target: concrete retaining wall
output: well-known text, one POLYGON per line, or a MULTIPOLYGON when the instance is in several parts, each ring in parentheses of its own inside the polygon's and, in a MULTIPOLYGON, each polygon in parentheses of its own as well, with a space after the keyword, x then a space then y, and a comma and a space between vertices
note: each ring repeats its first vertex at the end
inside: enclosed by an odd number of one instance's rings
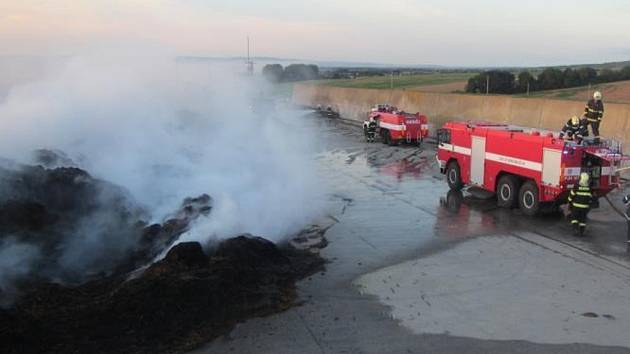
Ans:
MULTIPOLYGON (((584 102, 535 98, 517 98, 506 96, 492 96, 434 93, 413 91, 340 88, 309 84, 296 84, 293 93, 293 103, 313 107, 320 104, 324 107, 329 105, 345 118, 362 121, 375 103, 388 103, 410 112, 421 112, 429 117, 430 122, 437 128, 449 120, 485 120, 558 131, 570 116, 583 114, 584 102)), ((623 142, 625 146, 630 146, 630 104, 620 104, 606 103, 605 114, 600 132, 602 136, 616 139, 623 142)))

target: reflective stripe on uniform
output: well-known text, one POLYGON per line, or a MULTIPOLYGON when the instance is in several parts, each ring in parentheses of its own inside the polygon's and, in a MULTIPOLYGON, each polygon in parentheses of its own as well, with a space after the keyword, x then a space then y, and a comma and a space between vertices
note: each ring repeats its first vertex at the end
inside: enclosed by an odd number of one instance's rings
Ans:
POLYGON ((572 206, 578 208, 589 208, 589 205, 585 204, 577 203, 572 203, 572 206))
POLYGON ((586 196, 590 197, 593 195, 589 192, 578 192, 575 194, 582 196, 586 196))

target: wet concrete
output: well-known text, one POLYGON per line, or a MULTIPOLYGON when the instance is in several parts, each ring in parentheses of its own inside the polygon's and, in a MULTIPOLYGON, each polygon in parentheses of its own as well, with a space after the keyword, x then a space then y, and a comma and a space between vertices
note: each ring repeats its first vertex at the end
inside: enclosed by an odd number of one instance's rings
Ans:
MULTIPOLYGON (((630 272, 625 253, 625 222, 602 203, 602 209, 592 213, 593 222, 587 238, 578 240, 569 235, 569 228, 560 215, 537 218, 526 218, 516 211, 498 209, 492 199, 486 200, 473 191, 462 194, 448 193, 448 187, 436 167, 434 146, 426 143, 424 147, 391 147, 376 143, 368 144, 363 141, 359 127, 336 121, 303 117, 322 138, 323 142, 315 155, 325 180, 332 187, 330 199, 336 202, 330 217, 337 221, 325 234, 330 244, 320 253, 330 261, 325 272, 311 277, 299 284, 301 304, 283 313, 269 317, 250 320, 238 326, 230 335, 210 343, 195 353, 441 353, 630 353, 626 348, 604 346, 605 342, 573 339, 543 340, 535 336, 492 335, 493 327, 473 323, 475 316, 461 316, 461 328, 487 327, 488 336, 464 330, 454 332, 438 326, 426 331, 396 318, 401 309, 398 303, 388 303, 381 293, 373 288, 366 294, 352 283, 362 276, 395 274, 388 267, 447 254, 474 239, 512 237, 526 232, 541 242, 525 242, 519 239, 519 247, 537 251, 555 245, 556 251, 540 257, 566 257, 570 251, 577 258, 583 253, 605 266, 615 267, 624 276, 630 272)), ((473 267, 489 264, 481 256, 468 265, 473 267)), ((493 252, 493 245, 483 243, 472 248, 493 252)), ((407 291, 419 293, 423 286, 412 282, 407 291)), ((436 278, 453 278, 457 274, 439 273, 436 278)), ((412 268, 402 273, 412 277, 416 269, 412 268)), ((546 318, 523 318, 530 322, 546 318)), ((437 316, 448 312, 436 310, 437 316)), ((510 261, 511 253, 502 258, 510 261)), ((585 307, 583 312, 594 311, 585 307)))

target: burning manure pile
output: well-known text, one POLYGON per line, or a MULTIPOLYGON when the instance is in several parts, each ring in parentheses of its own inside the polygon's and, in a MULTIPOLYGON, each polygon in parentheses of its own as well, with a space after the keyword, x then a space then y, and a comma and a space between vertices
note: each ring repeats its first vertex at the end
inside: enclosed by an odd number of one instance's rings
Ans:
POLYGON ((65 353, 69 352, 110 353, 169 353, 184 352, 227 332, 237 323, 251 317, 268 315, 288 308, 296 297, 295 281, 324 267, 322 259, 314 253, 275 244, 263 238, 245 235, 206 245, 195 242, 175 243, 198 218, 211 217, 212 199, 206 195, 185 199, 179 209, 160 224, 147 224, 149 216, 124 189, 99 179, 76 167, 56 167, 54 154, 45 154, 39 166, 16 165, 4 160, 0 167, 0 298, 3 302, 0 312, 0 353, 65 353))

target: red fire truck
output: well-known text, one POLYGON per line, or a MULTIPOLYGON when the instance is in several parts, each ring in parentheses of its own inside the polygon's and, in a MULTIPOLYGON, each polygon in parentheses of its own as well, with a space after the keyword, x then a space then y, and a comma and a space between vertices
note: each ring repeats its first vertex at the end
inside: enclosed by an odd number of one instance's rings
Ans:
POLYGON ((552 132, 544 132, 502 124, 483 122, 448 122, 438 132, 438 150, 437 159, 442 173, 446 174, 449 187, 458 191, 466 185, 477 186, 489 191, 496 193, 498 206, 508 208, 518 207, 527 215, 535 215, 545 206, 558 206, 566 202, 567 195, 577 182, 581 172, 587 172, 591 177, 591 186, 596 197, 601 197, 620 185, 620 179, 618 171, 622 161, 627 159, 621 154, 621 145, 611 142, 589 145, 586 139, 584 145, 562 140, 552 132))
POLYGON ((424 139, 428 136, 429 131, 428 120, 426 116, 419 113, 412 114, 399 110, 395 107, 384 104, 379 104, 372 109, 368 117, 368 120, 363 123, 364 132, 367 136, 367 131, 369 122, 369 118, 375 119, 377 123, 377 129, 376 133, 381 139, 383 143, 391 145, 397 145, 402 142, 421 144, 424 139))

